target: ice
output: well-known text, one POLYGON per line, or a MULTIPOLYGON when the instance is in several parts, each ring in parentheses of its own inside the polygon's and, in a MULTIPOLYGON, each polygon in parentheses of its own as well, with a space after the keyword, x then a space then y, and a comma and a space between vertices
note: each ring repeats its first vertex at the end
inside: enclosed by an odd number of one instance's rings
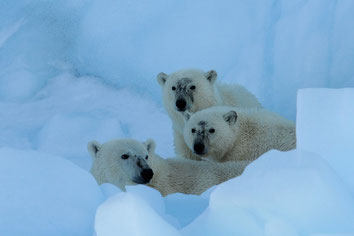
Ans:
POLYGON ((156 75, 162 71, 169 73, 182 68, 193 67, 205 70, 214 69, 218 72, 220 81, 243 84, 254 93, 266 107, 294 120, 296 113, 296 90, 305 87, 329 87, 334 88, 354 86, 354 48, 351 42, 354 38, 353 1, 347 0, 334 2, 330 0, 321 1, 297 0, 292 1, 278 0, 268 2, 253 0, 247 2, 227 0, 221 3, 215 0, 207 1, 199 0, 187 3, 178 1, 153 1, 142 0, 133 3, 124 1, 103 0, 98 2, 90 0, 70 1, 3 1, 0 6, 1 21, 0 26, 0 81, 2 89, 19 71, 27 76, 10 83, 6 93, 0 95, 0 100, 13 101, 22 101, 28 99, 45 85, 48 80, 66 70, 79 76, 86 75, 93 76, 116 87, 133 89, 161 104, 156 75))
MULTIPOLYGON (((211 188, 200 196, 194 195, 188 195, 177 193, 169 195, 164 198, 165 210, 165 215, 172 217, 176 220, 169 223, 175 223, 174 225, 178 230, 188 225, 193 222, 195 218, 201 214, 208 206, 210 193, 215 189, 211 188)), ((169 220, 171 219, 166 219, 169 220)))
POLYGON ((354 194, 354 176, 353 172, 354 160, 354 124, 353 120, 354 114, 354 88, 348 88, 346 89, 305 89, 299 90, 298 95, 297 124, 297 134, 298 140, 297 144, 299 148, 319 154, 326 159, 338 174, 350 187, 354 194))
POLYGON ((354 199, 342 181, 327 163, 320 157, 314 154, 298 150, 288 152, 270 151, 248 166, 242 176, 238 177, 218 186, 210 197, 209 208, 189 226, 182 230, 183 234, 190 235, 200 234, 207 235, 213 235, 217 234, 226 235, 308 235, 318 233, 354 233, 354 199))
POLYGON ((90 174, 66 160, 58 157, 49 155, 34 151, 19 151, 14 149, 4 148, 0 148, 0 186, 1 190, 0 201, 0 235, 11 235, 15 236, 26 235, 41 235, 45 236, 50 235, 70 235, 77 236, 82 235, 84 236, 93 234, 93 228, 95 213, 98 206, 104 199, 102 194, 97 184, 94 179, 90 174))
POLYGON ((8 71, 6 79, 0 79, 0 99, 12 102, 13 101, 24 101, 28 99, 34 95, 43 85, 43 81, 37 80, 36 79, 34 74, 27 70, 19 69, 20 70, 8 71))
POLYGON ((159 144, 157 150, 167 156, 173 156, 171 123, 169 119, 159 106, 150 99, 145 98, 136 92, 125 89, 116 89, 105 85, 96 78, 88 77, 78 78, 68 73, 64 73, 50 80, 35 96, 30 102, 22 103, 14 103, 0 102, 0 109, 8 111, 0 117, 0 127, 2 131, 0 138, 0 145, 21 149, 34 149, 51 154, 62 156, 89 170, 91 160, 88 154, 86 146, 89 141, 96 140, 102 143, 114 138, 130 137, 143 141, 153 137, 159 144))
POLYGON ((109 199, 98 208, 95 221, 95 228, 96 234, 100 236, 121 235, 179 235, 178 231, 157 214, 140 196, 132 193, 120 193, 109 199))
POLYGON ((123 137, 124 135, 118 120, 113 118, 101 120, 89 117, 87 114, 77 114, 62 115, 57 115, 53 117, 44 125, 39 134, 39 150, 50 153, 62 156, 77 160, 79 158, 87 157, 87 143, 93 139, 93 138, 99 140, 112 139, 116 137, 123 137))
POLYGON ((72 51, 73 43, 77 30, 81 16, 83 7, 89 1, 80 0, 73 3, 70 1, 37 1, 25 0, 27 1, 1 1, 0 6, 0 14, 1 18, 0 29, 0 77, 1 87, 8 82, 11 86, 7 87, 7 98, 4 93, 0 96, 0 100, 22 101, 29 98, 34 92, 39 90, 50 78, 59 74, 62 68, 58 64, 64 64, 68 62, 69 55, 72 51))
POLYGON ((119 193, 115 195, 101 206, 96 217, 96 232, 100 235, 111 235, 107 233, 119 233, 124 234, 128 232, 134 235, 144 231, 156 233, 155 228, 162 227, 156 235, 165 235, 165 229, 173 230, 183 235, 267 235, 271 236, 280 235, 350 235, 354 233, 354 198, 342 180, 326 161, 321 157, 308 151, 295 150, 287 152, 270 151, 248 166, 243 175, 216 186, 200 196, 173 194, 163 198, 156 191, 143 186, 133 186, 128 188, 126 193, 119 193), (139 223, 145 215, 154 212, 154 216, 149 218, 158 219, 158 221, 149 221, 148 225, 139 223), (125 216, 136 222, 134 229, 128 229, 132 225, 128 222, 112 219, 121 219, 125 216), (138 207, 142 212, 139 216, 134 213, 138 207), (130 213, 124 212, 130 203, 130 213))
POLYGON ((354 87, 354 2, 350 0, 333 1, 329 0, 219 1, 164 1, 82 0, 45 1, 26 0, 22 1, 0 1, 0 154, 0 182, 1 188, 0 235, 92 235, 94 214, 99 203, 107 198, 113 197, 101 207, 96 219, 96 230, 113 229, 111 233, 146 232, 181 234, 203 233, 207 234, 274 235, 324 235, 353 234, 353 208, 354 176, 352 172, 353 158, 353 94, 352 90, 302 90, 299 94, 299 106, 296 118, 296 94, 298 89, 318 87, 335 88, 354 87), (219 81, 242 84, 257 96, 265 107, 297 122, 298 150, 288 153, 269 152, 248 167, 244 175, 210 190, 201 196, 175 194, 162 198, 156 190, 143 186, 128 187, 128 194, 109 184, 97 187, 91 175, 84 171, 90 168, 91 160, 86 148, 87 141, 96 140, 102 143, 114 138, 156 139, 158 153, 164 157, 173 157, 171 122, 162 106, 160 87, 156 81, 156 75, 160 72, 170 73, 176 70, 191 67, 205 70, 216 69, 219 81), (121 216, 125 213, 138 221, 125 222, 108 216, 121 216), (124 227, 121 232, 114 224, 124 227))
POLYGON ((268 2, 253 0, 246 3, 239 1, 195 1, 187 3, 175 1, 159 1, 153 2, 141 1, 135 5, 128 2, 104 1, 91 4, 82 20, 76 43, 76 49, 73 61, 81 74, 92 74, 103 78, 110 83, 122 87, 132 87, 145 93, 150 91, 155 99, 159 99, 155 76, 161 71, 169 73, 182 68, 195 67, 205 70, 214 69, 218 72, 221 82, 240 83, 257 95, 263 104, 268 108, 294 120, 296 115, 296 90, 305 87, 333 87, 354 86, 354 69, 350 66, 354 59, 354 49, 351 43, 354 37, 354 23, 352 14, 354 3, 349 0, 334 2, 330 0, 320 1, 296 0, 291 2, 282 0, 268 2), (120 22, 112 25, 111 22, 120 22))
POLYGON ((112 184, 108 183, 105 183, 100 185, 101 190, 105 197, 107 199, 117 194, 118 193, 124 192, 121 189, 112 184))
MULTIPOLYGON (((136 185, 134 186, 126 186, 127 192, 136 196, 144 200, 145 204, 149 205, 159 216, 172 226, 177 229, 181 229, 192 222, 198 216, 208 207, 210 193, 216 188, 211 188, 200 196, 194 195, 187 195, 178 193, 169 195, 163 198, 160 193, 156 190, 150 187, 142 185, 136 185)), ((118 194, 122 193, 122 191, 114 185, 106 183, 100 186, 103 193, 105 194, 106 198, 112 197, 118 194)), ((110 226, 103 226, 105 228, 110 226)))

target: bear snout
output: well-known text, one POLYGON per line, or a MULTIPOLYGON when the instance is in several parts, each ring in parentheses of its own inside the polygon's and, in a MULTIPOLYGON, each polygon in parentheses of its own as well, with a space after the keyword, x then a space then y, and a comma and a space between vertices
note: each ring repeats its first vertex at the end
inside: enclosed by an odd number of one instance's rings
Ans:
POLYGON ((182 111, 182 112, 186 110, 186 106, 187 104, 185 99, 180 99, 182 98, 178 99, 177 98, 176 104, 176 108, 177 106, 178 111, 182 111))
POLYGON ((149 183, 152 178, 154 174, 152 170, 153 169, 148 168, 150 169, 143 169, 141 173, 141 176, 144 180, 145 181, 147 182, 145 183, 149 183))
POLYGON ((201 155, 205 154, 205 145, 203 143, 199 142, 198 142, 194 144, 193 147, 195 153, 199 155, 201 155))

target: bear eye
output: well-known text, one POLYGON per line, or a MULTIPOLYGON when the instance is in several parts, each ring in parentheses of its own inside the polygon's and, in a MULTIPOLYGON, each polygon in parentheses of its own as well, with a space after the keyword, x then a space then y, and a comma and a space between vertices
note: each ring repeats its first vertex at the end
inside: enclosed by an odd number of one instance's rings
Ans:
POLYGON ((129 155, 125 154, 124 153, 121 157, 123 160, 124 158, 124 160, 129 158, 129 155))
POLYGON ((176 89, 175 85, 174 87, 173 85, 172 90, 175 91, 176 89))
POLYGON ((215 129, 214 128, 210 128, 212 129, 209 129, 210 134, 211 133, 215 133, 215 129))
POLYGON ((146 155, 145 159, 148 160, 148 155, 146 155))
POLYGON ((196 88, 196 86, 192 85, 190 88, 191 90, 195 90, 196 88))
POLYGON ((194 129, 193 127, 191 130, 192 133, 195 133, 196 131, 195 127, 194 129))

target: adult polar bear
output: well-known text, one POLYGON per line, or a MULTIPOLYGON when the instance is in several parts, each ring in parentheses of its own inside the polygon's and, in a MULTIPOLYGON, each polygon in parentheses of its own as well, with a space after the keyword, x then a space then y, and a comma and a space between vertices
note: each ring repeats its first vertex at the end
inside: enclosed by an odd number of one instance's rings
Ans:
POLYGON ((184 121, 183 112, 187 111, 191 113, 194 113, 209 107, 224 105, 237 107, 241 108, 262 107, 257 98, 246 89, 239 85, 220 84, 215 82, 217 78, 217 73, 213 70, 206 72, 194 69, 188 69, 184 70, 181 70, 168 75, 162 72, 158 74, 157 79, 162 88, 164 106, 168 113, 173 123, 175 153, 187 158, 197 160, 202 160, 190 150, 184 141, 183 134, 184 121))
POLYGON ((200 194, 216 184, 219 184, 234 177, 241 175, 245 167, 251 162, 247 161, 216 163, 212 161, 197 161, 180 158, 173 158, 163 159, 155 153, 155 142, 150 139, 144 143, 131 139, 116 139, 100 145, 97 141, 93 141, 88 144, 88 149, 93 159, 93 163, 91 171, 98 184, 107 183, 111 183, 125 191, 125 185, 146 184, 158 190, 164 196, 174 193, 195 194, 200 194))
POLYGON ((288 120, 276 114, 264 109, 239 109, 234 107, 220 106, 216 106, 202 110, 191 115, 186 114, 187 121, 184 130, 184 138, 190 149, 200 156, 210 158, 218 162, 246 160, 253 161, 264 153, 272 149, 276 149, 282 151, 287 151, 296 148, 296 130, 294 122, 288 120))

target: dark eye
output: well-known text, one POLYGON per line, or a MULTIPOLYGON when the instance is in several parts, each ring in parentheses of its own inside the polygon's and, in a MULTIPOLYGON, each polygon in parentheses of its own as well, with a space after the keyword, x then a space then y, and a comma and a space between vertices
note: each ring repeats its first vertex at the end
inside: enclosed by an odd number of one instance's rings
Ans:
POLYGON ((211 133, 215 133, 215 129, 214 128, 210 128, 212 129, 209 129, 210 134, 211 133))
POLYGON ((123 159, 128 159, 129 157, 129 155, 125 154, 124 154, 120 157, 123 159))
POLYGON ((192 85, 190 88, 191 90, 195 90, 196 88, 196 86, 192 85))
POLYGON ((146 155, 145 159, 147 160, 148 159, 148 155, 146 155))
POLYGON ((192 133, 195 133, 196 131, 195 127, 194 129, 193 127, 191 130, 192 133))
POLYGON ((175 85, 174 87, 173 85, 172 90, 175 91, 176 89, 175 85))

